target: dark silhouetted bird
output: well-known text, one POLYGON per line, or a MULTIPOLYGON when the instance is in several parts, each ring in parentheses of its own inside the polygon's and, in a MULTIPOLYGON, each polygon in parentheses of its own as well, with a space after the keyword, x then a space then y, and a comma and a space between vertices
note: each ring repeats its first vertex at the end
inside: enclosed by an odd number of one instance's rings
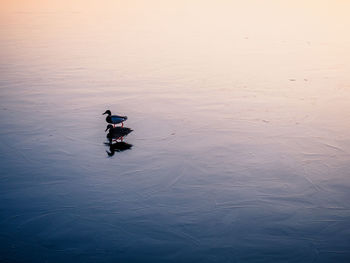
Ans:
POLYGON ((110 124, 108 124, 106 129, 105 131, 109 130, 108 131, 107 138, 110 142, 114 139, 114 140, 121 139, 125 136, 126 136, 133 131, 132 129, 125 127, 114 127, 110 124))

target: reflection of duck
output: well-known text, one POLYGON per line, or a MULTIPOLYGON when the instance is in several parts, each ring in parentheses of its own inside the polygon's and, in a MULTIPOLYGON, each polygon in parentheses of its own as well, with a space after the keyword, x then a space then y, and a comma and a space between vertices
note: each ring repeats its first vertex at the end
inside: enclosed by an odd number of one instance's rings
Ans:
POLYGON ((129 149, 134 145, 126 143, 121 141, 122 142, 110 143, 106 145, 109 145, 110 151, 111 152, 106 151, 108 155, 108 156, 112 156, 116 153, 114 152, 119 152, 124 151, 129 149))
POLYGON ((104 131, 109 131, 106 137, 110 142, 114 139, 115 140, 120 139, 118 138, 122 139, 122 137, 126 136, 133 131, 132 129, 124 127, 114 127, 110 124, 108 124, 106 130, 104 131))
POLYGON ((108 114, 107 118, 106 116, 106 122, 109 123, 113 124, 113 125, 117 124, 122 123, 122 128, 123 126, 123 122, 127 120, 127 116, 121 116, 115 115, 111 115, 111 111, 110 110, 106 110, 105 113, 102 114, 108 114))

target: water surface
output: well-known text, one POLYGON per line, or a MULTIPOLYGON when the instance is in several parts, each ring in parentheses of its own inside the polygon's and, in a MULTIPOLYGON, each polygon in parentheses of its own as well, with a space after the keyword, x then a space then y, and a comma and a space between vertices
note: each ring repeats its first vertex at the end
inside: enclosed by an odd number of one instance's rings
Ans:
POLYGON ((350 177, 350 102, 349 3, 341 1, 160 1, 49 1, 6 1, 0 13, 0 229, 0 260, 7 262, 350 262, 350 177), (107 156, 106 123, 102 114, 107 108, 114 113, 129 115, 126 126, 135 130, 123 140, 133 145, 131 149, 107 156))

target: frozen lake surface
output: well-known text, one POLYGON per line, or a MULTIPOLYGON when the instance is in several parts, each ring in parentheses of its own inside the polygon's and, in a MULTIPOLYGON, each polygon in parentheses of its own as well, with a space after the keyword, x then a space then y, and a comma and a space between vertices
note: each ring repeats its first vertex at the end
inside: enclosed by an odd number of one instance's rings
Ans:
POLYGON ((176 1, 50 1, 15 1, 4 3, 0 16, 0 262, 322 262, 350 262, 350 69, 349 4, 345 1, 176 1), (131 149, 109 156, 105 130, 107 122, 102 114, 106 109, 128 117, 125 125, 135 130, 123 140, 132 145, 131 149))

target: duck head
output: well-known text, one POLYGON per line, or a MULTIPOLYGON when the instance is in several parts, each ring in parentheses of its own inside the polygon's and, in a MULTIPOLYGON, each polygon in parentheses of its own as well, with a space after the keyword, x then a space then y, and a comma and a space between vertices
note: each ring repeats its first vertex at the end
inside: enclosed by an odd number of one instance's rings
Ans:
POLYGON ((111 111, 109 110, 107 110, 101 115, 108 114, 109 117, 111 115, 111 111))
POLYGON ((110 129, 114 127, 112 126, 114 125, 108 124, 106 129, 105 132, 110 129))

